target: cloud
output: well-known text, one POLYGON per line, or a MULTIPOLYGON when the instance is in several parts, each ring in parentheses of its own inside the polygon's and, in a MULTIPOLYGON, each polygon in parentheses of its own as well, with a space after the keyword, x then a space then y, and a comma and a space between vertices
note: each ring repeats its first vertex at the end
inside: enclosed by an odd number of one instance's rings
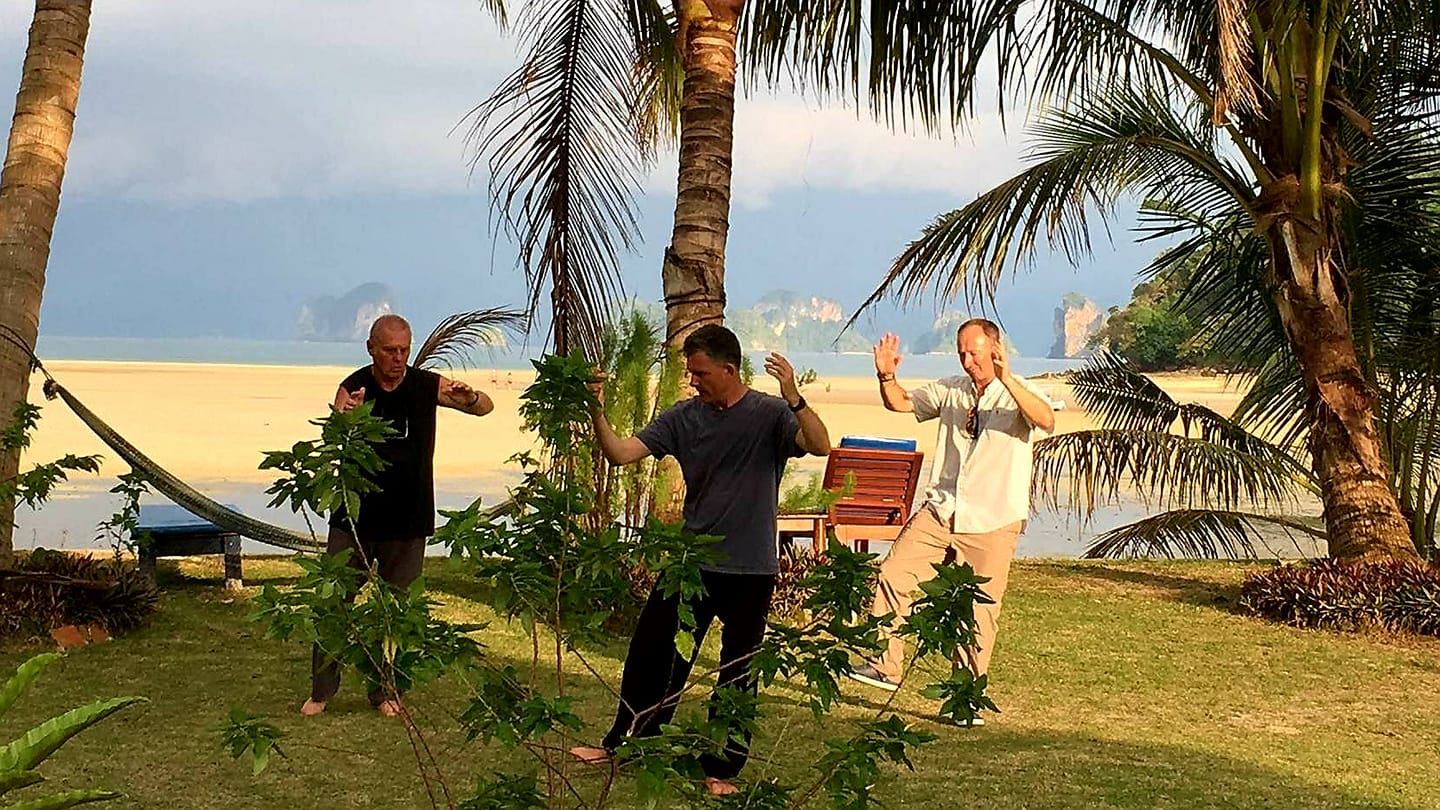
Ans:
POLYGON ((997 118, 983 116, 972 122, 967 133, 954 137, 897 133, 849 108, 819 107, 790 96, 740 101, 737 105, 735 160, 733 194, 740 205, 763 206, 774 192, 800 186, 829 190, 946 192, 969 197, 1014 174, 1020 166, 1018 152, 1007 140, 997 118))
MULTIPOLYGON (((66 189, 67 196, 155 201, 177 204, 420 194, 484 194, 484 177, 471 178, 465 161, 464 116, 518 61, 514 42, 504 39, 476 0, 312 0, 293 2, 113 0, 95 6, 66 189)), ((776 192, 791 188, 939 191, 970 195, 1014 171, 1018 161, 993 120, 982 119, 960 141, 891 133, 853 110, 815 105, 793 96, 762 94, 738 99, 734 191, 737 205, 762 208, 776 192)), ((0 12, 0 58, 7 58, 17 77, 29 23, 29 9, 0 12)), ((673 193, 674 154, 663 156, 645 186, 656 193, 673 193)))

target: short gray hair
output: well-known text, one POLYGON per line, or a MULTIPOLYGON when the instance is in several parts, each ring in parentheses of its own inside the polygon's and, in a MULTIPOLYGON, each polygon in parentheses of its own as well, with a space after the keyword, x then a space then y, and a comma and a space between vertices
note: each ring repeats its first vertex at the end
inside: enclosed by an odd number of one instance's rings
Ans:
POLYGON ((391 328, 402 328, 407 334, 414 335, 408 322, 402 317, 396 314, 390 313, 378 317, 372 324, 369 334, 369 339, 376 340, 381 331, 391 328))

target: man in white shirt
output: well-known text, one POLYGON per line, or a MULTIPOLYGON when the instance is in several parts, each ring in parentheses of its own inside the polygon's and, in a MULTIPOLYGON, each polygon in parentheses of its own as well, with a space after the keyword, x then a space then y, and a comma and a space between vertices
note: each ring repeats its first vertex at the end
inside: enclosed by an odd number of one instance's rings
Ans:
POLYGON ((890 691, 897 690, 903 673, 904 643, 894 632, 908 616, 921 582, 934 578, 934 568, 950 550, 990 581, 981 587, 995 603, 975 606, 977 629, 976 646, 961 651, 962 660, 977 677, 986 673, 997 633, 999 613, 1017 540, 1029 515, 1033 441, 1054 430, 1054 411, 1045 396, 1030 383, 1010 372, 999 327, 987 319, 971 319, 957 330, 957 349, 966 375, 941 379, 909 392, 896 382, 895 373, 901 360, 898 337, 887 333, 873 351, 882 400, 887 410, 913 413, 917 421, 940 420, 929 485, 918 508, 882 562, 872 615, 895 614, 894 622, 881 633, 887 649, 878 660, 864 664, 851 673, 854 679, 890 691))

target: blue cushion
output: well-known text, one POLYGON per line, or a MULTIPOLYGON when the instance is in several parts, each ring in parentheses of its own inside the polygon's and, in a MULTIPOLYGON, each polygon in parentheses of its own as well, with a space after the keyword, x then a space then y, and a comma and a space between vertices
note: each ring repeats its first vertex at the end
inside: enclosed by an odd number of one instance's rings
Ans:
POLYGON ((137 518, 137 531, 148 531, 154 534, 184 534, 214 532, 221 532, 220 527, 205 519, 194 515, 180 506, 171 504, 141 504, 137 518))
POLYGON ((867 436, 843 436, 838 446, 846 448, 856 448, 907 451, 912 452, 916 450, 916 441, 912 439, 907 439, 867 436))

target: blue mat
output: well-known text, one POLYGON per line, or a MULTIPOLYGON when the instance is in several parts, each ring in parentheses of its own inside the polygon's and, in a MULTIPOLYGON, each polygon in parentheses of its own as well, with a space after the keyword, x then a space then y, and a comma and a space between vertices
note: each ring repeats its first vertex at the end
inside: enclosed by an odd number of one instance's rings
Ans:
POLYGON ((904 451, 912 452, 916 450, 916 441, 912 439, 906 439, 866 436, 845 436, 840 439, 839 447, 904 451))
MULTIPOLYGON (((221 528, 206 519, 197 516, 180 506, 171 504, 147 504, 140 506, 137 518, 137 531, 147 531, 153 534, 186 534, 204 532, 224 532, 221 528)), ((228 508, 236 508, 227 504, 228 508)))

